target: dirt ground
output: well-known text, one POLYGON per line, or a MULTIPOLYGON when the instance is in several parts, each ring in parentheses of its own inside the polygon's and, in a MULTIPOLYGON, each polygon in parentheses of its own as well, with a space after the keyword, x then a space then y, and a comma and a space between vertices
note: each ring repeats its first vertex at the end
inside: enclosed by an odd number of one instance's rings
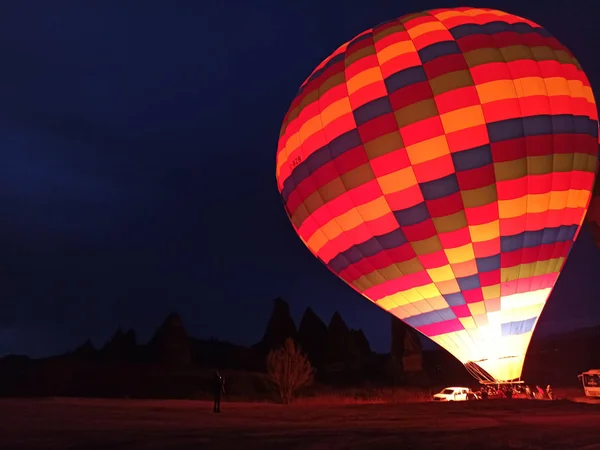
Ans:
POLYGON ((502 448, 533 449, 600 449, 600 405, 581 404, 563 401, 507 400, 450 403, 376 404, 337 406, 286 406, 269 404, 223 403, 221 414, 213 414, 209 403, 195 401, 55 399, 35 399, 31 400, 0 400, 0 449, 111 449, 229 449, 233 450, 256 449, 438 449, 498 449, 502 448))

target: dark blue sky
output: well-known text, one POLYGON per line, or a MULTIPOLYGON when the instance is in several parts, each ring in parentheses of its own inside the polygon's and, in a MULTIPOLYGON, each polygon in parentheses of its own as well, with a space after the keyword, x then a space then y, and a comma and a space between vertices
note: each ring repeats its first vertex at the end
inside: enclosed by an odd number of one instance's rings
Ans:
MULTIPOLYGON (((281 206, 275 182, 275 155, 280 123, 298 87, 321 60, 352 36, 383 21, 414 11, 457 4, 446 1, 356 1, 341 0, 184 2, 147 0, 143 2, 22 0, 1 4, 0 18, 0 355, 19 352, 37 356, 72 348, 89 337, 99 346, 120 326, 137 328, 141 340, 146 340, 169 311, 178 310, 192 336, 215 336, 247 345, 260 338, 275 296, 287 299, 297 320, 308 305, 326 320, 338 309, 351 327, 362 328, 377 351, 389 349, 389 316, 348 288, 315 259, 296 236, 281 206)), ((542 24, 577 55, 597 91, 600 85, 598 8, 589 1, 501 1, 469 3, 511 11, 542 24)), ((600 255, 585 232, 577 243, 539 325, 540 333, 600 322, 600 300, 596 279, 600 273, 600 255)))

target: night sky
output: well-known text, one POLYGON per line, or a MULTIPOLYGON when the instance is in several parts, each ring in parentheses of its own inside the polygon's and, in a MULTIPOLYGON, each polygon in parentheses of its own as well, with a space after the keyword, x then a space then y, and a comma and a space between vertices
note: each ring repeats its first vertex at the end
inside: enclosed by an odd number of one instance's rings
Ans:
MULTIPOLYGON (((214 337, 249 345, 260 339, 275 297, 281 296, 290 303, 296 322, 309 305, 326 321, 338 309, 350 327, 363 329, 375 350, 389 349, 389 315, 355 293, 314 258, 295 234, 282 207, 275 181, 275 155, 281 121, 300 84, 325 57, 356 34, 379 23, 410 12, 459 4, 441 1, 360 1, 334 0, 274 1, 95 1, 4 1, 0 13, 0 356, 13 353, 42 356, 74 348, 89 337, 99 346, 119 327, 134 327, 144 342, 170 311, 179 311, 191 336, 214 337)), ((575 53, 599 96, 600 80, 598 12, 591 1, 504 1, 470 2, 470 5, 502 9, 540 23, 575 53)), ((600 300, 596 279, 600 273, 600 254, 584 230, 574 248, 537 328, 540 334, 600 323, 600 300)))

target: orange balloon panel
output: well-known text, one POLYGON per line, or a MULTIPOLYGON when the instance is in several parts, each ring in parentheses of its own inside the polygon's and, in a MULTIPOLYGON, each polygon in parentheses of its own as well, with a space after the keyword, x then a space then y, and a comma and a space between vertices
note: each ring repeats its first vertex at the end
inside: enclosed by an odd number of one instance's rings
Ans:
POLYGON ((598 125, 595 101, 588 81, 575 57, 543 28, 531 21, 503 12, 486 9, 458 8, 433 10, 401 17, 359 34, 323 61, 302 85, 282 124, 276 161, 278 189, 295 230, 312 253, 355 290, 441 345, 464 363, 475 362, 498 381, 519 378, 531 334, 581 226, 589 202, 598 150, 598 125))

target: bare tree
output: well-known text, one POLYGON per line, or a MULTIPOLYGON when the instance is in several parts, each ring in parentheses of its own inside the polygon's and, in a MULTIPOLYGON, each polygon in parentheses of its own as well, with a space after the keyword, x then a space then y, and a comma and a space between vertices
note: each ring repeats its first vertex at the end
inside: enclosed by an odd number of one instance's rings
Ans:
POLYGON ((314 370, 306 355, 296 345, 292 339, 287 339, 282 347, 270 351, 267 357, 267 369, 269 378, 276 386, 283 403, 287 404, 291 401, 294 394, 299 388, 309 385, 314 380, 314 370))

